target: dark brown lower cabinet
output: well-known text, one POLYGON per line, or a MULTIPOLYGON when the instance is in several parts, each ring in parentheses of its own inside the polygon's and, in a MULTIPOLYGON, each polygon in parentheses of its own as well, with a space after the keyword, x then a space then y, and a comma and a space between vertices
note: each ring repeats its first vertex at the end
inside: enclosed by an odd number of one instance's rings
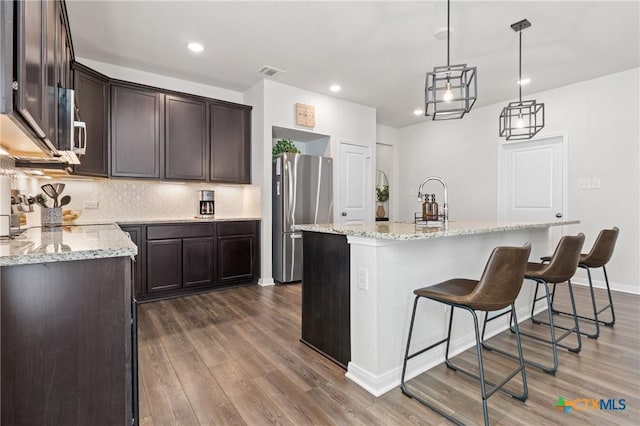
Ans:
POLYGON ((0 272, 1 392, 1 425, 131 425, 133 420, 132 361, 131 261, 129 257, 120 257, 27 265, 3 266, 0 272))
POLYGON ((303 254, 302 305, 302 341, 340 365, 346 369, 351 358, 350 343, 350 251, 346 236, 331 234, 311 232, 303 232, 303 254))
POLYGON ((182 281, 184 287, 192 287, 212 284, 215 282, 214 269, 214 237, 204 237, 202 238, 193 238, 183 239, 183 273, 182 281))
POLYGON ((137 301, 142 302, 186 295, 221 287, 254 283, 257 281, 259 270, 259 221, 226 221, 224 222, 209 222, 146 224, 121 224, 121 228, 129 234, 138 247, 135 275, 135 296, 137 301))
POLYGON ((146 249, 147 255, 147 292, 150 293, 177 289, 182 288, 182 239, 167 240, 147 241, 147 245, 146 249))
POLYGON ((220 222, 217 224, 218 284, 224 284, 251 281, 257 279, 258 271, 258 222, 252 221, 245 222, 220 222))

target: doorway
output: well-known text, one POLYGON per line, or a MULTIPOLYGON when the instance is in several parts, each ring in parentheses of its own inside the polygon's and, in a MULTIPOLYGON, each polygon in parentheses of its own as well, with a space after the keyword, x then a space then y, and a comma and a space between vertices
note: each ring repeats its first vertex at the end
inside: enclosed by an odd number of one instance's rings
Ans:
POLYGON ((340 225, 350 224, 361 224, 373 221, 372 201, 373 197, 373 183, 371 146, 345 141, 340 141, 338 150, 339 162, 339 174, 338 179, 340 191, 340 201, 334 221, 340 225))
POLYGON ((567 192, 567 138, 565 133, 526 141, 502 143, 499 150, 498 195, 498 219, 515 222, 524 221, 554 221, 566 216, 567 192))

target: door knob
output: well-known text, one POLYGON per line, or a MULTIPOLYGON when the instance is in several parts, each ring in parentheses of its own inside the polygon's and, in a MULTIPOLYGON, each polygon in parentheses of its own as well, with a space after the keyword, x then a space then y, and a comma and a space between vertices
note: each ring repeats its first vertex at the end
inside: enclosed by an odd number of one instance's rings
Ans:
POLYGON ((345 211, 341 212, 341 216, 344 216, 342 217, 347 216, 347 212, 343 212, 345 211))
POLYGON ((563 217, 562 213, 556 213, 555 217, 557 218, 561 218, 563 217))

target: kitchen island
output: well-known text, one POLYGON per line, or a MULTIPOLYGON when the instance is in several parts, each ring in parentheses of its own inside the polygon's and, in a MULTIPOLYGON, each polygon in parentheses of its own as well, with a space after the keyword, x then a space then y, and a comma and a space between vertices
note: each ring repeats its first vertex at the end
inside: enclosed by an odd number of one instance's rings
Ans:
MULTIPOLYGON (((302 341, 346 367, 348 377, 377 397, 399 385, 403 358, 415 289, 456 277, 479 279, 493 247, 504 245, 520 246, 527 242, 532 244, 531 260, 549 254, 555 245, 550 236, 550 227, 580 223, 576 221, 513 223, 491 221, 462 221, 428 226, 397 222, 350 225, 297 225, 296 229, 303 231, 304 263, 303 276, 302 341)), ((416 324, 423 324, 414 330, 413 347, 424 347, 446 336, 447 316, 442 304, 425 300, 416 316, 416 324)), ((456 319, 451 351, 453 355, 459 353, 474 345, 472 321, 466 315, 456 319)), ((407 377, 411 378, 444 361, 444 350, 432 351, 415 358, 409 365, 407 377)), ((528 318, 534 286, 525 284, 516 302, 519 319, 528 318)), ((493 321, 487 331, 489 337, 506 329, 509 316, 493 321)))
POLYGON ((14 425, 82 424, 102 425, 131 424, 135 415, 136 381, 133 309, 131 288, 132 276, 132 258, 137 252, 136 246, 116 224, 30 228, 13 239, 0 241, 0 292, 1 424, 14 425))

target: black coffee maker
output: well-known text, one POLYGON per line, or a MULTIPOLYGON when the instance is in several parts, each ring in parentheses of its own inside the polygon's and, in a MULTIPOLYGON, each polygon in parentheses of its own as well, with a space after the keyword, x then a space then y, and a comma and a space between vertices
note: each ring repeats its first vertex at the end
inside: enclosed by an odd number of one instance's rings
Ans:
POLYGON ((215 191, 211 190, 198 190, 199 204, 199 213, 198 217, 203 218, 213 218, 215 213, 215 191))

